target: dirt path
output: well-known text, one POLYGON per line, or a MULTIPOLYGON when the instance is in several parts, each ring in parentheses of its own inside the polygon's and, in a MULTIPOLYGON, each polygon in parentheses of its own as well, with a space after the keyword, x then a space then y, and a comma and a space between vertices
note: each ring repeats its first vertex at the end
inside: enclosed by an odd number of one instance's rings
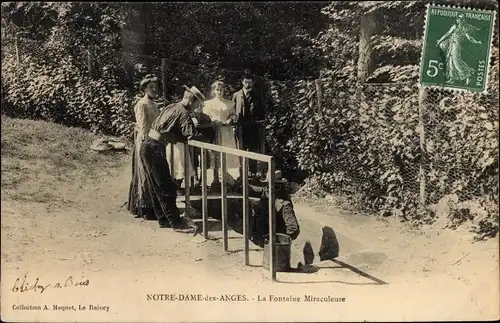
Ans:
MULTIPOLYGON (((499 318, 498 257, 498 239, 472 244, 470 235, 464 232, 441 232, 429 229, 420 233, 412 232, 399 223, 388 223, 361 216, 348 216, 334 209, 324 210, 301 204, 295 206, 300 218, 302 233, 293 246, 292 266, 300 260, 304 243, 309 240, 317 254, 320 242, 321 226, 328 225, 335 229, 341 246, 341 254, 337 261, 315 262, 321 269, 314 274, 278 273, 278 283, 270 283, 267 272, 261 266, 262 250, 251 251, 251 266, 243 266, 242 238, 235 234, 230 235, 230 253, 224 254, 220 240, 209 241, 159 228, 154 221, 145 222, 131 217, 121 207, 127 195, 129 180, 129 164, 126 160, 122 167, 106 171, 107 175, 91 183, 82 178, 53 188, 58 197, 51 202, 42 202, 2 199, 2 320, 19 321, 30 319, 59 321, 63 320, 98 321, 223 321, 296 320, 300 321, 490 319, 499 318), (25 292, 13 291, 16 278, 23 279, 25 274, 29 285, 39 278, 38 285, 54 284, 72 275, 74 280, 90 280, 87 287, 49 288, 42 293, 29 290, 25 292), (90 304, 110 306, 109 311, 41 311, 13 310, 12 305, 86 305, 90 304), (147 294, 196 293, 218 297, 217 301, 188 302, 148 301, 147 294), (345 298, 346 302, 304 302, 305 295, 345 298), (270 294, 285 297, 301 297, 301 302, 274 302, 258 300, 270 294), (221 293, 246 295, 246 301, 220 301, 221 293)), ((30 190, 28 183, 18 189, 30 190)))

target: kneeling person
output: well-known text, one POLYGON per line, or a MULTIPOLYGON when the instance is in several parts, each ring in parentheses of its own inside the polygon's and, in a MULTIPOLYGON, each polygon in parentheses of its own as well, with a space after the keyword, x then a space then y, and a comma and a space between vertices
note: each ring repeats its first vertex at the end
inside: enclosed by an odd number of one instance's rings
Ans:
MULTIPOLYGON (((300 227, 294 210, 292 201, 286 189, 286 179, 282 177, 281 171, 275 171, 275 195, 274 204, 276 215, 276 233, 287 234, 293 241, 297 238, 300 232, 300 227)), ((269 195, 267 186, 262 187, 253 185, 248 185, 249 189, 249 196, 258 197, 258 201, 252 204, 252 242, 259 246, 263 247, 265 241, 269 236, 269 195)), ((229 176, 227 176, 229 184, 236 187, 237 191, 241 192, 241 183, 232 181, 229 176)), ((262 183, 268 183, 267 179, 262 183)))

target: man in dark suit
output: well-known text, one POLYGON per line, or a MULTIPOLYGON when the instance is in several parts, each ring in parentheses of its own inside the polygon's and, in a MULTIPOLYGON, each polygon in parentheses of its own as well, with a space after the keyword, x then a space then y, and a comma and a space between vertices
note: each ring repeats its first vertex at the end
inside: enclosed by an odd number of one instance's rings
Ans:
MULTIPOLYGON (((238 148, 257 153, 265 153, 264 148, 264 132, 265 106, 264 100, 261 94, 254 87, 254 78, 249 70, 245 70, 242 80, 242 89, 233 94, 232 100, 234 101, 237 118, 236 135, 238 148)), ((250 172, 253 176, 258 171, 262 174, 261 164, 251 160, 249 164, 250 172)))

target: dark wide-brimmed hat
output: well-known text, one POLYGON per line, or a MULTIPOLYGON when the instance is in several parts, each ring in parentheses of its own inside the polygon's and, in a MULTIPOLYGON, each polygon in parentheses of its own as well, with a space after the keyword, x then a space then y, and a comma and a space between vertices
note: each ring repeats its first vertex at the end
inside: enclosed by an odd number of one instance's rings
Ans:
POLYGON ((158 78, 155 75, 151 74, 147 74, 144 79, 140 81, 139 87, 142 91, 149 83, 154 82, 158 82, 158 78))
POLYGON ((190 88, 184 85, 185 90, 193 94, 196 98, 202 102, 206 100, 205 96, 202 93, 199 89, 194 86, 193 86, 190 88))
MULTIPOLYGON (((278 184, 282 183, 286 183, 288 182, 286 178, 283 178, 281 170, 276 170, 275 173, 275 183, 278 184)), ((269 182, 269 172, 268 172, 265 180, 261 180, 261 182, 269 182)))

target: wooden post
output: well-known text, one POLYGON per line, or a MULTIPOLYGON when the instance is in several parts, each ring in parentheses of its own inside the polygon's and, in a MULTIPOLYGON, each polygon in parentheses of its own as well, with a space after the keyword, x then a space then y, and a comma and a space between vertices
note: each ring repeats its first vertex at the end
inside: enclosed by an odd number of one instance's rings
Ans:
POLYGON ((92 68, 91 53, 89 47, 87 50, 87 61, 88 77, 91 78, 92 78, 92 68))
POLYGON ((250 218, 250 214, 248 207, 248 159, 245 157, 243 157, 243 168, 242 172, 243 172, 242 176, 243 190, 242 204, 243 210, 242 209, 243 217, 243 225, 244 245, 244 249, 245 265, 249 265, 249 240, 250 218))
POLYGON ((205 148, 201 148, 201 160, 202 182, 202 210, 203 226, 203 230, 204 238, 208 240, 208 214, 207 191, 207 178, 206 155, 206 150, 205 148))
POLYGON ((228 233, 227 228, 228 224, 227 213, 227 187, 226 183, 227 177, 227 162, 225 153, 221 152, 220 155, 221 164, 220 166, 222 172, 221 177, 221 208, 223 239, 223 248, 226 253, 228 250, 228 233))
POLYGON ((360 85, 365 82, 367 78, 373 70, 372 49, 372 38, 376 31, 376 12, 372 11, 372 12, 363 15, 361 19, 359 34, 359 39, 357 73, 358 85, 355 92, 359 104, 364 103, 363 96, 363 87, 360 85))
POLYGON ((426 203, 426 173, 425 169, 426 153, 425 130, 425 125, 424 121, 425 115, 425 108, 426 90, 424 87, 420 87, 419 92, 419 118, 420 140, 420 150, 421 152, 419 178, 420 176, 420 206, 422 210, 425 209, 426 203))
POLYGON ((376 32, 376 12, 374 11, 367 14, 363 15, 360 26, 359 49, 358 68, 358 82, 364 82, 368 76, 372 71, 373 67, 372 52, 372 37, 376 32))
POLYGON ((276 231, 275 208, 275 202, 274 204, 275 194, 274 188, 275 186, 275 168, 274 161, 275 160, 271 159, 268 164, 269 186, 268 188, 269 192, 269 207, 268 205, 269 211, 269 249, 270 265, 271 277, 272 281, 276 281, 276 231))
POLYGON ((162 69, 161 67, 162 73, 162 88, 163 100, 166 101, 167 93, 167 64, 168 62, 166 58, 163 58, 162 61, 162 69))

